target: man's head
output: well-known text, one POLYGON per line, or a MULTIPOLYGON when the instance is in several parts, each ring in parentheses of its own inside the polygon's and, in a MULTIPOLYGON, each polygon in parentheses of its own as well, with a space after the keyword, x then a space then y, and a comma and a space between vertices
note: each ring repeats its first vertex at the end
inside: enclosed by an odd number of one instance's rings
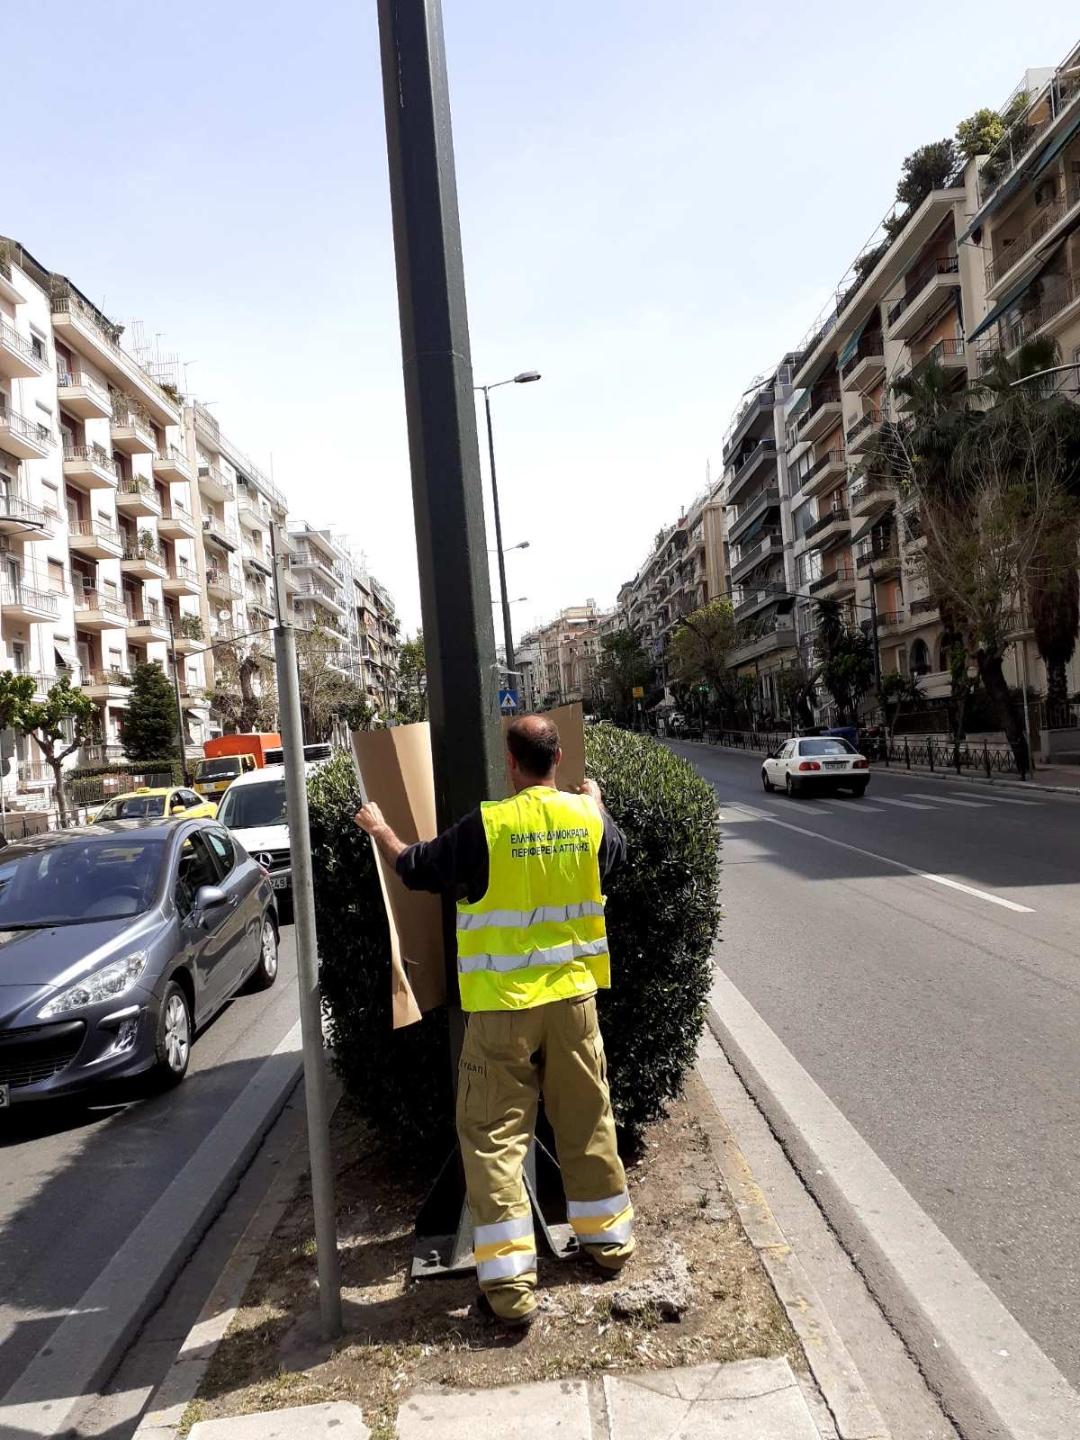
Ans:
POLYGON ((556 770, 563 756, 557 726, 547 717, 539 715, 525 715, 513 720, 507 728, 506 736, 510 774, 515 793, 534 785, 554 785, 556 770))

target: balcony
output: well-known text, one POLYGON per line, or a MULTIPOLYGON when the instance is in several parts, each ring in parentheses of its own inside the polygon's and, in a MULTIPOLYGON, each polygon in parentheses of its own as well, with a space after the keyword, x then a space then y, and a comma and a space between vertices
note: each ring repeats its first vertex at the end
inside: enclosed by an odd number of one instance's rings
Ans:
POLYGON ((1044 297, 1040 302, 1024 311, 1017 318, 1001 323, 1002 344, 990 339, 980 349, 980 363, 983 370, 987 369, 995 354, 1000 350, 1010 354, 1021 345, 1035 338, 1045 329, 1054 334, 1075 318, 1080 304, 1080 273, 1059 273, 1043 277, 1044 297))
POLYGON ((243 543, 243 553, 244 563, 259 572, 268 576, 272 574, 272 563, 270 555, 263 549, 259 548, 248 542, 243 543))
MULTIPOLYGON (((1027 256, 1034 261, 1046 251, 1042 242, 1052 244, 1059 231, 1064 231, 1068 221, 1075 217, 1080 207, 1080 185, 1073 184, 1067 190, 1065 195, 1056 197, 1041 206, 1035 219, 1013 239, 1003 241, 995 258, 984 268, 988 299, 992 296, 1007 278, 1019 279, 1023 271, 1017 268, 1027 256)), ((1003 226, 996 225, 995 238, 999 236, 1003 226)))
POLYGON ((171 612, 173 617, 173 626, 171 642, 177 654, 187 654, 203 650, 206 646, 202 625, 198 616, 180 613, 178 607, 174 607, 171 612))
POLYGON ((842 419, 841 392, 837 386, 820 386, 812 393, 808 408, 799 421, 797 427, 798 442, 813 442, 823 437, 840 424, 842 419))
POLYGON ((234 552, 239 547, 239 536, 236 528, 220 517, 207 513, 203 518, 203 535, 204 541, 213 542, 230 552, 234 552))
POLYGON ((876 408, 870 408, 846 431, 846 439, 849 452, 855 453, 864 448, 880 430, 884 418, 882 412, 876 408))
POLYGON ((739 413, 723 447, 723 464, 728 464, 738 448, 741 441, 756 421, 765 416, 771 417, 775 402, 775 395, 773 389, 759 391, 751 398, 739 413))
POLYGON ((195 430, 198 441, 205 449, 215 454, 223 453, 224 443, 219 422, 203 405, 196 403, 194 407, 195 430))
POLYGON ((777 651, 791 649, 795 647, 795 633, 790 617, 778 617, 775 626, 770 626, 760 635, 734 647, 728 654, 727 663, 729 668, 736 667, 777 651))
POLYGON ((885 370, 883 337, 879 334, 860 341, 855 352, 841 368, 840 375, 843 388, 863 392, 873 388, 884 376, 885 370))
POLYGON ((181 506, 174 502, 163 509, 157 521, 158 536, 171 540, 188 539, 193 540, 196 536, 196 527, 193 517, 181 506))
POLYGON ((51 530, 45 511, 19 494, 13 492, 5 494, 0 490, 0 534, 14 534, 30 531, 46 532, 51 530))
POLYGON ((74 618, 76 629, 99 631, 122 628, 126 625, 126 610, 122 601, 87 587, 76 590, 74 618))
POLYGON ((7 248, 3 247, 0 251, 0 297, 6 300, 13 305, 25 303, 26 297, 18 288, 15 282, 7 248))
POLYGON ((250 529, 267 529, 271 523, 271 517, 268 511, 262 509, 258 498, 247 485, 237 488, 237 495, 238 513, 241 524, 245 525, 250 529))
POLYGON ((752 524, 767 513, 771 508, 778 507, 780 503, 779 491, 775 488, 763 491, 737 508, 728 528, 728 539, 732 542, 737 541, 741 535, 746 533, 752 524))
POLYGON ((136 397, 154 422, 160 425, 180 425, 180 405, 150 378, 134 358, 122 349, 119 342, 120 327, 109 327, 82 298, 71 291, 61 291, 51 297, 52 322, 55 333, 69 347, 87 358, 112 381, 136 397))
POLYGON ((808 548, 817 549, 826 549, 840 540, 847 538, 851 530, 850 514, 845 508, 834 507, 829 509, 810 525, 805 533, 804 538, 809 543, 808 548))
POLYGON ((877 624, 879 634, 889 635, 898 632, 904 628, 907 622, 908 618, 904 611, 877 611, 877 624))
POLYGON ((56 594, 35 589, 20 582, 5 580, 0 585, 0 608, 5 619, 17 619, 33 623, 55 620, 59 614, 59 600, 56 594))
POLYGON ((857 548, 856 555, 856 569, 861 578, 872 574, 875 579, 899 573, 901 562, 896 538, 894 534, 888 540, 865 543, 857 548))
POLYGON ((912 374, 918 375, 935 366, 946 372, 966 374, 967 360, 964 339, 956 337, 939 340, 912 368, 912 374))
POLYGON ((181 561, 174 561, 167 571, 162 583, 163 593, 172 596, 201 595, 201 584, 196 567, 181 561))
POLYGON ((0 449, 21 459, 44 459, 54 443, 49 429, 44 425, 28 419, 10 408, 0 399, 0 449))
POLYGON ((771 557, 781 555, 783 551, 783 540, 780 530, 769 530, 753 544, 747 547, 740 546, 738 558, 731 563, 731 579, 734 584, 752 572, 757 566, 771 557))
POLYGON ((323 574, 332 580, 336 580, 332 561, 316 550, 302 546, 298 546, 293 549, 292 566, 296 570, 307 569, 313 569, 323 574))
POLYGON ((206 687, 191 683, 182 683, 180 691, 181 699, 181 704, 184 709, 203 709, 208 708, 209 702, 206 687))
POLYGON ((763 466, 774 466, 777 456, 777 449, 774 441, 763 440, 738 459, 728 483, 727 496, 727 503, 732 504, 745 489, 750 480, 761 473, 763 466))
POLYGON ((242 596, 242 589, 233 579, 227 570, 222 569, 216 566, 208 565, 206 571, 206 585, 209 593, 231 601, 239 600, 242 596))
POLYGON ((254 612, 262 616, 274 619, 276 618, 276 612, 273 601, 268 591, 252 589, 248 593, 246 602, 249 612, 254 612))
POLYGON ((169 638, 167 619, 162 611, 152 603, 147 603, 141 613, 134 606, 126 610, 125 628, 128 640, 141 643, 165 640, 169 638))
POLYGON ((841 565, 809 584, 809 592, 814 598, 820 600, 841 598, 854 593, 856 582, 856 571, 849 565, 841 565))
POLYGON ((167 569, 164 558, 153 543, 148 540, 141 540, 134 544, 129 544, 125 548, 121 563, 121 571, 123 575, 131 576, 144 581, 154 579, 165 580, 167 569))
POLYGON ((200 491, 208 499, 216 503, 222 503, 235 498, 235 489, 231 481, 218 466, 200 461, 198 479, 200 491))
POLYGON ((139 477, 132 477, 119 485, 116 497, 116 507, 118 512, 127 516, 142 517, 158 517, 161 513, 161 505, 156 491, 151 483, 139 477))
POLYGON ((60 370, 57 377, 58 398, 65 411, 82 419, 93 419, 110 418, 112 413, 112 401, 107 389, 83 372, 60 370))
POLYGON ((119 558, 123 551, 123 542, 118 532, 97 522, 76 519, 69 522, 68 537, 68 552, 97 560, 119 558))
POLYGON ((892 506, 896 498, 894 491, 882 479, 867 474, 851 484, 850 491, 850 509, 853 516, 860 517, 867 517, 883 511, 892 506))
POLYGON ((65 478, 72 481, 84 490, 105 489, 116 489, 118 484, 118 469, 111 455, 101 445, 72 445, 65 449, 63 456, 63 473, 65 478))
POLYGON ((736 621, 742 621, 763 609, 778 602, 781 598, 790 598, 790 592, 784 582, 767 582, 752 589, 744 587, 741 593, 741 598, 735 603, 733 613, 736 621))
POLYGON ((156 450, 156 440, 152 426, 147 418, 133 411, 121 411, 113 416, 111 424, 111 441, 114 449, 129 455, 142 454, 154 454, 156 450))
POLYGON ((92 700, 106 702, 124 702, 128 699, 132 680, 130 674, 118 669, 96 670, 84 675, 79 687, 92 700))
POLYGON ((45 374, 48 365, 42 342, 35 343, 29 336, 25 336, 5 320, 0 317, 0 374, 12 378, 38 378, 45 374))
POLYGON ((959 260, 956 255, 938 257, 921 267, 907 278, 907 287, 902 297, 889 309, 887 320, 890 338, 906 340, 917 334, 932 316, 949 293, 960 287, 959 260))
POLYGON ((167 483, 186 483, 192 479, 191 469, 186 456, 175 447, 167 446, 164 451, 155 453, 152 462, 152 472, 155 479, 167 483))
POLYGON ((312 601, 323 606, 335 616, 344 616, 347 610, 346 606, 334 592, 322 587, 312 584, 301 584, 296 591, 296 598, 297 602, 312 601))
POLYGON ((847 474, 846 455, 843 449, 833 449, 818 457, 802 478, 800 488, 802 493, 809 496, 816 496, 830 493, 847 474))

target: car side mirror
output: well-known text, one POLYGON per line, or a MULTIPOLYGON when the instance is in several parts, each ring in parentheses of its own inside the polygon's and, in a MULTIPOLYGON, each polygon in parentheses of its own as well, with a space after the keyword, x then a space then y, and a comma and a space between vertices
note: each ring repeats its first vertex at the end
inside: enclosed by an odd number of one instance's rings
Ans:
POLYGON ((176 804, 171 807, 171 814, 175 816, 184 814, 186 811, 186 807, 181 804, 176 804))
POLYGON ((212 885, 204 885, 196 892, 193 915, 198 924, 211 914, 225 906, 228 902, 226 894, 220 887, 212 885))

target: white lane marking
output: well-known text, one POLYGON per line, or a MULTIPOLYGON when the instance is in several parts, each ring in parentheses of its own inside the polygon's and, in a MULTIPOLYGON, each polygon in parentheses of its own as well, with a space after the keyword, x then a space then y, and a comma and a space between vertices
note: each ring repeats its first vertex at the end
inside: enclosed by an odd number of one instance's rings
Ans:
POLYGON ((994 794, 988 794, 985 798, 986 803, 991 803, 1011 805, 1032 808, 1037 808, 1040 802, 1028 800, 1017 799, 994 794))
POLYGON ((869 803, 861 800, 857 808, 859 812, 866 812, 879 814, 886 813, 879 805, 869 803))
MULTIPOLYGON (((809 1161, 802 1173, 850 1252, 889 1278, 888 1288, 903 1297, 905 1339, 927 1369, 946 1356, 956 1357, 941 1369, 968 1394, 974 1389, 981 1412, 993 1415, 993 1428, 1018 1440, 1060 1440, 1080 1434, 1080 1396, 833 1101, 826 1094, 718 966, 709 1002, 709 1025, 735 1069, 780 1134, 795 1134, 809 1161)), ((709 1060, 707 1048, 701 1068, 707 1089, 709 1060)))
MULTIPOLYGON (((1017 913, 1034 913, 1032 908, 939 874, 925 871, 896 860, 817 832, 786 822, 764 811, 756 811, 758 818, 811 838, 815 838, 824 842, 891 866, 919 878, 972 896, 1017 913)), ((743 805, 744 809, 754 814, 753 807, 743 805)))
POLYGON ((987 801, 974 801, 964 798, 952 798, 942 795, 928 795, 922 792, 905 792, 910 798, 931 803, 935 803, 967 808, 987 808, 987 801))
POLYGON ((931 805, 919 803, 882 796, 877 796, 879 802, 884 805, 921 811, 926 811, 934 809, 931 805))

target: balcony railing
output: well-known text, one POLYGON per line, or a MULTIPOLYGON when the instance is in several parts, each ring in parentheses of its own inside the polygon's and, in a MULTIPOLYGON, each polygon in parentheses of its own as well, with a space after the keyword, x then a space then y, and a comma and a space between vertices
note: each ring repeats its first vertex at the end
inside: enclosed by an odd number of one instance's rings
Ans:
POLYGON ((83 388, 96 395, 103 406, 111 404, 107 388, 83 372, 63 370, 59 370, 57 376, 57 384, 59 389, 83 388))
POLYGON ((850 517, 848 510, 842 507, 832 507, 809 526, 805 532, 806 538, 810 538, 826 529, 837 522, 848 521, 850 517))
POLYGON ((919 269, 909 280, 908 285, 902 297, 888 312, 888 323, 891 327, 919 296, 930 282, 937 276, 949 274, 959 274, 959 256, 948 256, 938 257, 919 269))
POLYGON ((43 611, 53 616, 57 616, 59 612, 58 598, 55 594, 38 590, 21 583, 15 583, 5 580, 0 587, 0 607, 21 607, 43 611))
POLYGON ((895 537, 886 542, 879 542, 866 544, 859 546, 856 552, 856 566, 861 573, 877 563, 885 564, 898 562, 900 557, 895 537))
POLYGON ((910 601, 909 609, 910 613, 913 616, 935 612, 938 608, 938 601, 932 597, 924 597, 910 601))
POLYGON ((1080 202, 1080 186, 1073 186, 1062 196, 1054 198, 1041 207, 1036 218, 985 267, 985 278, 987 289, 991 288, 1006 274, 1080 202))
MULTIPOLYGON (((1028 340, 1080 297, 1080 274, 1066 274, 1045 279, 1060 279, 1060 286, 1036 305, 1023 313, 1014 321, 1005 323, 1005 351, 1010 352, 1028 340)), ((983 364, 985 368, 988 358, 1000 347, 991 343, 983 352, 983 364)))
POLYGON ((134 357, 124 351, 120 344, 121 326, 107 326, 91 307, 72 291, 61 289, 50 296, 51 313, 75 315, 80 323, 92 331, 100 343, 111 351, 121 366, 141 384, 146 386, 173 410, 179 410, 176 400, 150 377, 134 357))
POLYGON ((804 488, 813 482, 814 478, 829 467, 845 463, 845 452, 841 450, 830 450, 818 458, 805 474, 801 477, 800 488, 804 488))
POLYGON ((239 544, 239 536, 235 527, 213 515, 203 515, 203 530, 205 535, 223 542, 234 548, 239 544))
POLYGON ((847 378, 860 364, 865 359, 884 356, 884 344, 883 339, 880 335, 860 341, 854 353, 841 368, 840 373, 842 378, 847 378))
POLYGON ((877 611, 877 618, 878 627, 883 628, 900 625, 904 619, 904 613, 901 611, 877 611))
POLYGON ((166 445, 156 453, 155 458, 162 461, 169 461, 187 467, 188 463, 188 459, 186 454, 173 446, 166 445))
POLYGON ((98 612, 103 616, 117 620, 120 625, 124 623, 126 616, 125 606, 119 600, 87 587, 75 589, 74 603, 76 610, 86 610, 98 612))
POLYGON ((74 519, 69 521, 68 529, 70 535, 93 539, 111 545, 120 546, 121 538, 119 532, 98 522, 74 519))
POLYGON ((103 670, 95 670, 85 674, 82 681, 83 688, 113 686, 129 688, 133 682, 133 678, 130 673, 117 668, 110 668, 103 670))
POLYGON ((732 480, 736 480, 743 471, 755 461, 763 456, 776 456, 777 452, 775 441, 763 440, 746 452, 739 460, 732 473, 732 480))
POLYGON ((962 357, 965 353, 965 341, 961 338, 940 339, 912 369, 915 374, 933 365, 942 366, 946 360, 962 357))
POLYGON ((140 477, 131 477, 130 479, 123 481, 119 488, 119 494, 124 495, 140 495, 160 510, 160 500, 155 487, 148 481, 140 477))
POLYGON ((732 565, 740 566, 760 555, 772 547, 773 542, 782 538, 781 531, 773 529, 766 532, 758 542, 748 548, 738 546, 739 552, 732 565))
POLYGON ((1045 132, 1080 93, 1080 80, 1075 71, 1062 67, 1054 75, 1047 90, 1036 98, 1033 108, 1042 104, 1045 112, 1037 122, 1029 118, 1031 110, 1021 115, 992 150, 979 175, 980 204, 985 204, 988 199, 1015 170, 1045 132))
POLYGON ((7 519, 44 527, 46 519, 45 511, 18 494, 12 493, 5 494, 0 491, 0 520, 7 519))
POLYGON ((206 584, 233 596, 240 596, 242 592, 240 588, 232 578, 227 571, 208 565, 206 573, 206 584))
POLYGON ((168 567, 168 575, 171 580, 184 580, 199 583, 198 572, 196 568, 182 561, 175 561, 168 567))
POLYGON ((149 540, 141 540, 133 543, 126 544, 123 553, 123 560, 129 561, 145 560, 164 568, 164 556, 158 547, 149 540))
POLYGON ((768 582, 743 591, 734 606, 734 612, 736 616, 757 605, 770 602, 779 598, 789 596, 790 592, 785 584, 781 582, 768 582))
POLYGON ((86 444, 68 446, 64 448, 63 457, 64 461, 84 461, 92 463, 118 476, 119 472, 117 464, 110 454, 101 446, 96 444, 86 445, 86 444))
POLYGON ((847 431, 846 435, 849 445, 857 440, 861 435, 872 427, 882 423, 882 412, 874 407, 865 412, 847 431))
POLYGON ((843 583, 852 583, 855 579, 855 571, 849 566, 839 566, 832 572, 810 583, 809 588, 810 594, 816 594, 832 586, 843 583))
POLYGON ((37 349, 29 338, 23 335, 13 327, 0 318, 0 338, 8 348, 23 356, 27 360, 42 367, 47 366, 47 357, 37 349))
POLYGON ((55 442, 47 426, 28 419, 10 408, 0 400, 0 425, 6 426, 10 432, 36 444, 50 446, 55 442))

